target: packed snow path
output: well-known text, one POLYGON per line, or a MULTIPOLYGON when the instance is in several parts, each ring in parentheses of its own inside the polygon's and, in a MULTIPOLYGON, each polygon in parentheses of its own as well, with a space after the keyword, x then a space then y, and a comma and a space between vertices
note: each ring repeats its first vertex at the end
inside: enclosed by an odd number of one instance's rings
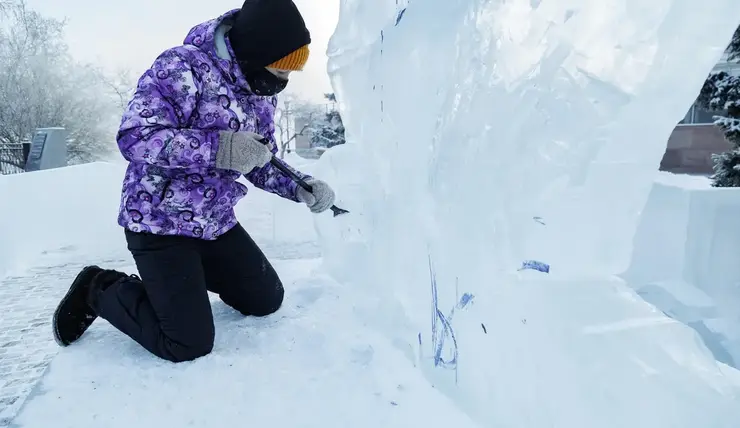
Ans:
MULTIPOLYGON (((0 281, 0 428, 8 425, 59 349, 50 333, 50 321, 55 306, 82 265, 78 263, 61 263, 51 257, 69 253, 72 249, 64 248, 57 251, 48 253, 40 258, 40 266, 29 270, 22 275, 8 277, 0 281)), ((98 261, 114 268, 120 268, 130 264, 128 260, 110 258, 98 261)))

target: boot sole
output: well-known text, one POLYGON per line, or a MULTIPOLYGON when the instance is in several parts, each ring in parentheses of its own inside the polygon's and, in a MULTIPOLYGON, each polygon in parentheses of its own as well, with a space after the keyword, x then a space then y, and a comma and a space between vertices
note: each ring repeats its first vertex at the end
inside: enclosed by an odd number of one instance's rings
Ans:
MULTIPOLYGON (((72 342, 65 342, 61 337, 61 335, 58 329, 58 318, 63 308, 73 293, 79 285, 78 283, 82 277, 88 274, 97 267, 90 266, 85 268, 76 276, 69 289, 58 305, 53 315, 52 323, 52 327, 54 339, 57 344, 62 347, 68 346, 79 338, 82 334, 72 342)), ((88 329, 94 320, 94 319, 88 324, 88 329)))

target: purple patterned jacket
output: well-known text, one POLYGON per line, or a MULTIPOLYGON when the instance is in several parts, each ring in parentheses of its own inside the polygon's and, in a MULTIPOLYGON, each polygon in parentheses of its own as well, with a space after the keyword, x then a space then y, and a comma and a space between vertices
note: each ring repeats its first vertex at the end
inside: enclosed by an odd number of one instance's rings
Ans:
MULTIPOLYGON (((256 132, 274 141, 274 111, 278 100, 274 97, 261 97, 250 93, 245 78, 233 58, 233 50, 224 36, 237 9, 192 28, 181 46, 170 49, 161 54, 139 80, 136 91, 123 116, 117 139, 119 149, 129 164, 124 179, 118 224, 132 231, 184 236, 212 240, 231 229, 237 222, 233 206, 247 194, 247 187, 236 181, 240 176, 239 172, 214 168, 220 130, 239 130, 256 132)), ((257 187, 296 202, 296 183, 271 165, 250 171, 245 177, 257 187)), ((299 173, 305 180, 311 177, 299 173)))

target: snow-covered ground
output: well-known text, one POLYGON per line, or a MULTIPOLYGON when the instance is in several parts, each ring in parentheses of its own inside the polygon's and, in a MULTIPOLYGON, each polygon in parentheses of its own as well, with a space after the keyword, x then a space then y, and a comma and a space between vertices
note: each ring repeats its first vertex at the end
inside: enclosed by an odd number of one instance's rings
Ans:
POLYGON ((13 208, 0 210, 0 356, 0 422, 20 428, 210 426, 242 424, 300 427, 438 426, 612 428, 737 428, 740 424, 740 375, 730 366, 740 353, 736 305, 740 304, 740 269, 730 255, 738 252, 737 192, 708 190, 704 181, 655 173, 670 132, 692 101, 740 20, 734 0, 622 0, 454 1, 342 0, 339 24, 329 47, 330 69, 350 143, 330 150, 314 165, 291 157, 290 162, 334 184, 347 216, 312 216, 302 207, 255 190, 239 205, 239 217, 275 263, 287 286, 286 306, 279 313, 261 320, 243 319, 214 301, 218 332, 215 353, 201 360, 176 366, 154 359, 101 321, 78 343, 59 352, 52 344, 48 321, 54 304, 81 265, 92 262, 133 270, 116 221, 122 166, 99 164, 0 178, 0 202, 13 208))
POLYGON ((310 274, 317 264, 317 259, 281 260, 279 252, 271 256, 288 287, 286 304, 278 315, 265 319, 246 319, 222 304, 214 303, 214 314, 217 330, 215 349, 212 354, 193 363, 174 365, 154 358, 140 347, 105 323, 98 323, 82 341, 57 356, 13 426, 74 428, 89 427, 129 428, 134 427, 209 427, 243 425, 287 427, 409 427, 423 422, 427 426, 475 426, 446 397, 438 392, 391 346, 352 317, 351 290, 341 287, 329 278, 310 274))

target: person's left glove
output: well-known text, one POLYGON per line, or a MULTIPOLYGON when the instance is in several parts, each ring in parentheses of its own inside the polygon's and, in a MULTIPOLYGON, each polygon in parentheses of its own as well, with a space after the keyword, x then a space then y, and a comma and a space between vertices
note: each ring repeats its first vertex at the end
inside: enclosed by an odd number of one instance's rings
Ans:
POLYGON ((306 204, 313 213, 320 213, 330 208, 334 204, 335 194, 333 190, 326 182, 315 179, 310 179, 305 182, 312 187, 312 192, 309 192, 301 187, 299 185, 296 192, 296 198, 301 202, 306 204))

